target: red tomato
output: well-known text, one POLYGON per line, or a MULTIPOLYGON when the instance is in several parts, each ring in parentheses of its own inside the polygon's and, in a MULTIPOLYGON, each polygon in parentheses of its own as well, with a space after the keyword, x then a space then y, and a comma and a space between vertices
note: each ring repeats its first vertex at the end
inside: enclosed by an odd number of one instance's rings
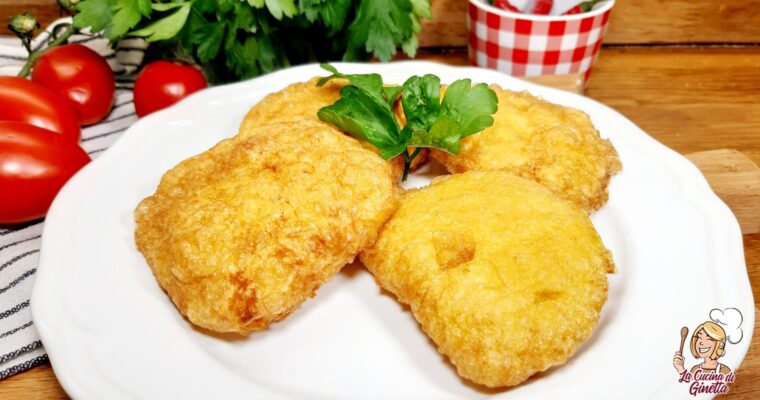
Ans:
POLYGON ((521 11, 507 0, 497 0, 493 2, 494 6, 502 9, 518 13, 521 13, 521 11))
POLYGON ((53 199, 69 178, 90 161, 90 157, 77 144, 60 134, 25 123, 10 121, 0 121, 0 224, 8 224, 28 221, 44 217, 53 199))
POLYGON ((98 53, 82 45, 76 44, 70 44, 53 48, 45 52, 35 64, 32 74, 32 80, 41 84, 50 89, 59 93, 70 100, 73 107, 77 111, 81 124, 88 125, 98 122, 105 118, 113 105, 115 90, 115 81, 113 73, 108 64, 98 53))
POLYGON ((76 111, 71 107, 66 99, 42 86, 34 82, 18 77, 0 76, 0 121, 15 121, 22 122, 60 133, 71 142, 78 143, 81 133, 76 111))
POLYGON ((192 93, 207 87, 207 83, 202 73, 192 66, 165 61, 156 61, 147 65, 138 76, 134 88, 134 93, 136 113, 140 117, 170 106, 192 93))
POLYGON ((531 14, 542 15, 549 15, 553 6, 553 0, 536 0, 533 5, 531 10, 531 14))

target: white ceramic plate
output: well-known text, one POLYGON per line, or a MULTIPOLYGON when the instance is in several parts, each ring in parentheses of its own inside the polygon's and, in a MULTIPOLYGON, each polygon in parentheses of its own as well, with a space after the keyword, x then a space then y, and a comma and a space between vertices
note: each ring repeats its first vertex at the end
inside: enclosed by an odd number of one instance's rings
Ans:
MULTIPOLYGON (((245 338, 207 335, 193 328, 177 311, 156 282, 133 242, 133 209, 141 199, 153 193, 163 173, 187 157, 205 151, 221 139, 233 136, 245 112, 266 94, 323 73, 316 65, 292 68, 249 81, 202 91, 173 107, 137 121, 111 149, 76 175, 56 198, 47 218, 32 303, 33 317, 58 378, 69 394, 80 399, 181 398, 417 399, 591 397, 600 398, 688 397, 688 388, 679 382, 671 360, 679 345, 681 325, 692 328, 705 321, 711 308, 737 307, 744 315, 745 338, 736 345, 730 344, 721 362, 735 369, 748 351, 754 318, 754 304, 746 270, 739 226, 730 211, 713 193, 699 171, 685 159, 654 140, 621 115, 592 100, 566 92, 533 85, 492 71, 419 62, 383 64, 338 64, 341 72, 381 72, 386 82, 401 83, 411 74, 435 73, 445 82, 466 77, 516 90, 528 90, 551 101, 587 111, 604 137, 610 138, 618 150, 625 170, 611 181, 609 204, 593 215, 593 221, 614 256, 619 272, 610 276, 609 298, 595 333, 564 366, 554 368, 511 390, 487 391, 461 380, 420 330, 410 313, 378 289, 371 275, 357 266, 347 267, 285 321, 245 338)), ((415 185, 426 184, 432 172, 411 182, 415 185)))

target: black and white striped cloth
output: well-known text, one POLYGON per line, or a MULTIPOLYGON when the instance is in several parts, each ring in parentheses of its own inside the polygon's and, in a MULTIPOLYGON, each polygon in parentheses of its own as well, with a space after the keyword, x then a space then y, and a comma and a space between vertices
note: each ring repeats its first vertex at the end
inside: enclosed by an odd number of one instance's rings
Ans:
MULTIPOLYGON (((31 292, 37 265, 44 221, 40 220, 10 228, 0 228, 0 380, 47 362, 47 357, 31 317, 30 306, 31 292)), ((103 55, 113 70, 116 78, 117 88, 112 111, 103 122, 83 128, 81 146, 94 160, 114 142, 136 120, 132 90, 135 72, 142 62, 146 43, 140 39, 128 39, 120 41, 113 49, 103 37, 81 34, 76 34, 70 38, 69 43, 80 43, 103 55)), ((0 75, 16 75, 26 61, 27 52, 16 37, 0 36, 0 75)), ((47 45, 53 29, 61 24, 70 23, 69 17, 57 21, 38 35, 32 43, 33 49, 41 49, 47 45)))

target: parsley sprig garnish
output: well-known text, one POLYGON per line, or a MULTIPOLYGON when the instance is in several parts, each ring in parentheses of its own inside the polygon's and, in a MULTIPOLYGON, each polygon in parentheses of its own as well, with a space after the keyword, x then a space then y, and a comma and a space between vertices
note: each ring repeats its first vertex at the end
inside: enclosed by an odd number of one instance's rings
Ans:
POLYGON ((384 160, 403 155, 405 164, 402 180, 406 180, 413 160, 423 148, 435 148, 454 154, 459 154, 462 138, 478 133, 493 124, 492 114, 497 111, 497 95, 484 83, 473 85, 470 79, 461 79, 454 82, 448 87, 441 101, 441 79, 431 74, 410 77, 401 87, 385 86, 379 74, 343 74, 329 64, 320 64, 330 75, 319 80, 318 87, 335 78, 345 78, 351 83, 340 90, 341 99, 334 104, 320 109, 318 115, 321 120, 332 124, 355 137, 370 143, 379 149, 384 160), (399 98, 407 121, 405 126, 401 127, 393 112, 394 105, 399 98))
POLYGON ((245 79, 291 65, 317 60, 363 61, 375 57, 385 61, 390 60, 400 47, 410 57, 414 57, 418 45, 417 36, 421 28, 421 20, 432 18, 429 0, 79 0, 74 7, 77 12, 73 18, 73 26, 79 29, 89 28, 92 33, 100 32, 112 42, 129 37, 141 37, 156 45, 151 47, 151 51, 164 58, 192 61, 202 66, 208 79, 217 83, 245 79))

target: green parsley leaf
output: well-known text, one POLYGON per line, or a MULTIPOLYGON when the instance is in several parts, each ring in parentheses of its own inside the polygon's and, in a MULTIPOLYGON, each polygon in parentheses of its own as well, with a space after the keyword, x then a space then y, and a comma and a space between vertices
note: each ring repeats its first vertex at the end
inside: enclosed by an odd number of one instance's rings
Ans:
POLYGON ((385 160, 395 157, 406 149, 406 140, 402 136, 395 118, 384 101, 378 101, 377 97, 356 86, 348 85, 341 90, 341 99, 334 104, 320 109, 318 113, 320 120, 330 123, 358 138, 367 141, 382 151, 381 155, 385 160))
POLYGON ((294 16, 298 11, 298 6, 297 8, 293 0, 265 0, 265 3, 269 11, 275 19, 280 20, 283 18, 283 15, 289 18, 294 16))
POLYGON ((420 148, 425 147, 434 148, 446 151, 453 154, 458 154, 461 146, 459 136, 451 133, 460 129, 460 124, 456 121, 443 118, 436 121, 430 130, 421 130, 413 132, 409 145, 420 148))
POLYGON ((393 106, 396 101, 401 95, 403 91, 403 87, 399 86, 385 86, 382 88, 382 92, 385 99, 390 108, 393 108, 393 106))
POLYGON ((207 62, 216 57, 220 49, 225 32, 225 24, 206 24, 192 33, 192 41, 198 45, 196 52, 199 59, 203 62, 207 62))
POLYGON ((408 39, 401 44, 402 49, 409 57, 414 58, 416 55, 416 51, 419 45, 417 36, 421 29, 421 19, 432 19, 432 13, 429 0, 410 0, 412 4, 412 35, 408 37, 408 39))
POLYGON ((493 124, 493 118, 490 116, 497 111, 498 105, 498 99, 494 91, 489 88, 487 84, 482 83, 472 86, 470 78, 456 81, 448 87, 442 102, 442 117, 452 120, 459 121, 462 130, 456 133, 461 137, 465 137, 479 132, 493 124))
POLYGON ((380 74, 343 74, 339 72, 331 64, 322 63, 319 67, 332 73, 330 76, 320 78, 316 86, 322 86, 329 81, 336 78, 342 78, 348 80, 350 84, 358 87, 374 97, 377 101, 387 103, 388 110, 392 112, 393 105, 402 91, 402 87, 384 87, 380 74))
POLYGON ((412 35, 405 41, 401 45, 402 49, 410 58, 414 58, 416 55, 416 51, 419 45, 417 35, 421 29, 421 24, 418 17, 416 15, 412 15, 412 35))
POLYGON ((304 14, 309 22, 314 22, 319 19, 325 27, 329 29, 328 35, 332 35, 336 33, 345 25, 345 21, 352 4, 352 0, 300 0, 299 5, 301 10, 304 14))
POLYGON ((403 93, 402 104, 407 121, 407 126, 414 132, 421 130, 427 131, 432 127, 439 115, 441 110, 440 103, 440 92, 441 88, 440 79, 434 75, 428 74, 422 77, 416 76, 411 77, 403 84, 403 93))
POLYGON ((151 6, 152 10, 159 11, 168 11, 177 8, 181 7, 187 4, 188 3, 153 3, 151 6))
POLYGON ((216 0, 216 5, 217 11, 221 16, 221 14, 225 14, 234 9, 234 6, 239 3, 240 0, 216 0))
POLYGON ((255 44, 255 51, 254 58, 260 70, 265 73, 273 71, 277 66, 282 65, 282 60, 278 60, 278 55, 273 43, 267 35, 263 34, 259 34, 253 37, 255 44))
POLYGON ((319 17, 321 10, 325 3, 325 0, 299 0, 299 7, 302 12, 309 22, 315 22, 319 17))
POLYGON ((150 17, 153 7, 150 0, 137 0, 137 6, 141 14, 145 17, 150 17))
POLYGON ((141 20, 142 15, 136 1, 130 0, 111 0, 111 11, 113 14, 111 24, 106 27, 105 32, 105 36, 112 40, 120 38, 136 25, 141 20))
POLYGON ((278 66, 282 65, 282 60, 278 59, 278 54, 274 46, 267 36, 262 34, 247 37, 243 43, 236 40, 232 43, 227 51, 227 55, 226 66, 238 76, 245 78, 251 77, 274 70, 278 66))
MULTIPOLYGON (((105 30, 107 26, 111 23, 113 16, 109 2, 109 0, 88 0, 79 2, 75 7, 78 12, 73 16, 73 24, 75 28, 82 29, 89 27, 92 32, 99 32, 105 30)), ((112 40, 113 38, 106 36, 112 40)))
POLYGON ((458 80, 448 87, 442 103, 438 104, 438 97, 434 96, 435 91, 440 91, 440 82, 433 78, 424 79, 432 75, 427 75, 420 80, 410 82, 410 98, 407 103, 406 86, 402 102, 413 133, 410 145, 417 147, 431 147, 440 149, 453 154, 458 154, 460 150, 460 139, 479 132, 493 124, 492 114, 497 110, 498 99, 494 92, 485 84, 479 84, 471 87, 471 81, 467 79, 458 80), (421 97, 418 93, 424 85, 424 93, 421 97))
POLYGON ((177 35, 184 25, 187 20, 193 2, 186 2, 181 4, 176 10, 167 16, 157 20, 143 28, 127 33, 132 36, 144 37, 149 42, 153 42, 172 38, 177 35))
POLYGON ((432 19, 429 0, 360 0, 356 16, 349 28, 347 48, 343 58, 347 60, 362 60, 368 55, 374 55, 382 61, 388 61, 396 52, 397 46, 401 46, 403 51, 410 57, 414 57, 419 43, 416 36, 421 29, 420 18, 432 19))
POLYGON ((413 35, 412 19, 411 18, 412 6, 409 0, 361 0, 355 19, 349 29, 349 39, 345 59, 354 60, 363 58, 364 53, 373 54, 383 61, 388 61, 396 52, 397 45, 407 40, 413 35))
POLYGON ((428 0, 411 0, 412 10, 415 15, 421 18, 432 19, 432 13, 430 3, 428 0))
POLYGON ((343 78, 348 80, 351 84, 360 88, 372 94, 381 94, 383 85, 381 76, 378 74, 343 74, 337 71, 332 65, 323 63, 319 65, 324 69, 332 73, 332 75, 320 79, 317 84, 318 86, 322 86, 330 80, 337 78, 343 78))
POLYGON ((244 6, 241 2, 241 4, 236 5, 234 13, 235 13, 234 22, 231 28, 232 29, 236 30, 240 29, 244 31, 249 31, 253 28, 255 29, 256 18, 254 14, 254 10, 249 7, 244 6))
POLYGON ((74 27, 81 29, 89 27, 92 32, 99 32, 103 31, 105 37, 113 42, 124 36, 127 32, 138 24, 142 18, 151 16, 153 10, 153 6, 149 0, 88 0, 79 2, 76 6, 78 13, 74 15, 74 27))
POLYGON ((204 13, 209 13, 214 12, 216 8, 216 4, 214 0, 194 0, 193 4, 193 8, 197 11, 196 15, 200 16, 204 13))
POLYGON ((479 132, 493 124, 492 114, 496 112, 498 99, 495 93, 485 84, 472 85, 469 79, 458 80, 451 84, 441 100, 441 81, 436 75, 412 76, 400 87, 384 87, 381 77, 376 74, 350 75, 341 73, 331 65, 323 64, 322 68, 330 72, 330 76, 320 79, 318 86, 335 77, 347 78, 351 84, 341 90, 341 99, 332 105, 321 109, 318 113, 320 120, 327 122, 360 139, 365 140, 381 150, 381 157, 388 159, 403 154, 405 167, 402 179, 406 179, 412 161, 423 147, 430 147, 456 154, 460 151, 462 138, 479 132), (407 125, 401 130, 393 112, 393 104, 400 94, 407 125), (415 151, 410 154, 407 147, 416 147, 415 151))

